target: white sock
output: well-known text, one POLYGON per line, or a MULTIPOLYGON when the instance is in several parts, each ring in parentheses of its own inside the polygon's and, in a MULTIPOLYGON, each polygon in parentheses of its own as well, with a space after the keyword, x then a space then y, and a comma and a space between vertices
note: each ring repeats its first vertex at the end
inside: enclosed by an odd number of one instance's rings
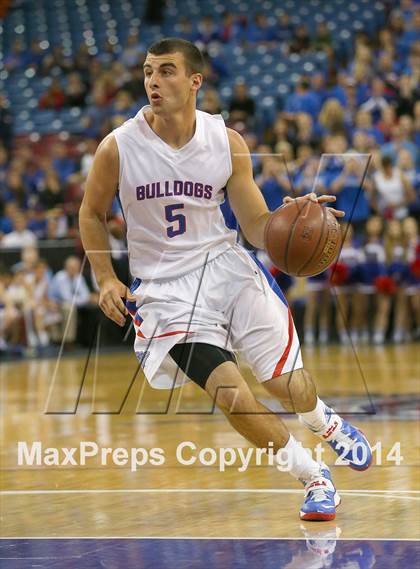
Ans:
POLYGON ((48 346, 49 342, 49 337, 46 331, 44 330, 38 333, 39 338, 41 346, 44 347, 48 346))
POLYGON ((317 396, 317 402, 316 406, 313 411, 298 414, 300 420, 304 425, 308 427, 313 431, 317 432, 321 432, 325 430, 329 422, 327 417, 325 413, 325 405, 321 399, 317 396))
POLYGON ((320 476, 321 466, 314 460, 312 458, 308 451, 303 448, 301 443, 298 443, 291 433, 288 441, 284 448, 288 454, 289 471, 292 476, 302 481, 307 481, 314 477, 320 476))

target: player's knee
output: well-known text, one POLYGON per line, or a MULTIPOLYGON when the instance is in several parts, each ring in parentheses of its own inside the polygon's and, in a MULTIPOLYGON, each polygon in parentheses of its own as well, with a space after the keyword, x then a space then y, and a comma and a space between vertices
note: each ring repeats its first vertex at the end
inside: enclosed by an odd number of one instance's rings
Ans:
POLYGON ((242 413, 251 412, 255 409, 256 401, 255 397, 247 387, 239 387, 219 386, 215 395, 215 402, 220 409, 227 415, 231 413, 242 413))

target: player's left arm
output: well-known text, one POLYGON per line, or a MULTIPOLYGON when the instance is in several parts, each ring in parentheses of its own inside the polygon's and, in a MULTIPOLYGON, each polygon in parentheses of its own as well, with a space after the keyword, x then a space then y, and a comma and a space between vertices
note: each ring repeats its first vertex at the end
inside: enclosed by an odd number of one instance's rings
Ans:
MULTIPOLYGON (((248 147, 240 134, 233 130, 227 128, 232 164, 232 174, 227 183, 227 191, 230 205, 247 240, 255 247, 260 249, 264 249, 264 232, 266 223, 272 214, 268 209, 264 198, 253 177, 252 163, 248 147)), ((295 199, 317 201, 322 204, 328 202, 335 201, 335 196, 326 195, 317 197, 315 193, 311 193, 295 199)), ((329 208, 337 217, 342 217, 346 213, 329 208)), ((295 198, 285 197, 283 201, 288 204, 295 198)))
POLYGON ((249 150, 241 135, 232 129, 227 129, 232 163, 232 174, 227 183, 227 193, 231 207, 246 238, 253 246, 262 249, 264 248, 264 229, 267 221, 271 214, 268 209, 264 198, 253 177, 252 164, 249 150))

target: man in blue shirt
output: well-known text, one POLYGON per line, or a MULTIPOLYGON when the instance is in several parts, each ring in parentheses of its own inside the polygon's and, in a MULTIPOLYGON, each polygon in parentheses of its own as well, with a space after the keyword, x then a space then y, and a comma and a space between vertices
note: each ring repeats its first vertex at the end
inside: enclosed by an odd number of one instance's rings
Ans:
POLYGON ((90 293, 84 277, 80 272, 81 266, 80 260, 74 256, 69 256, 65 262, 65 268, 54 275, 51 282, 49 290, 49 298, 56 303, 60 309, 62 314, 62 325, 60 331, 56 331, 54 340, 59 340, 64 339, 64 342, 71 344, 75 342, 77 329, 77 311, 75 308, 84 306, 88 304, 90 299, 90 293), (63 339, 64 331, 66 334, 63 339))

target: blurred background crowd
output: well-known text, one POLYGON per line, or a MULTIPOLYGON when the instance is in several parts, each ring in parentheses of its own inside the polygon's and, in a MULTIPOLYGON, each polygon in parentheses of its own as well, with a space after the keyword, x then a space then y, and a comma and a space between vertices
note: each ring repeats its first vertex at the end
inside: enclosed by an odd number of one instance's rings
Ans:
MULTIPOLYGON (((305 343, 376 343, 409 341, 420 336, 420 250, 418 232, 420 213, 420 97, 420 3, 415 0, 386 1, 346 0, 229 1, 167 0, 117 2, 78 0, 18 0, 2 3, 0 26, 0 354, 34 352, 63 341, 70 347, 79 341, 77 317, 84 306, 96 311, 98 292, 88 266, 84 263, 78 230, 77 217, 87 175, 99 140, 146 104, 142 67, 148 44, 164 36, 178 36, 195 42, 205 52, 205 83, 199 95, 199 108, 210 113, 222 113, 227 125, 242 133, 252 154, 255 178, 271 211, 280 206, 285 195, 301 195, 313 190, 337 195, 337 207, 347 212, 343 225, 344 246, 338 262, 327 272, 304 281, 292 279, 269 266, 273 275, 286 292, 295 311, 301 311, 300 326, 305 343)), ((111 249, 121 279, 128 280, 123 218, 117 199, 110 213, 111 249)), ((226 209, 227 224, 234 222, 226 209)))

